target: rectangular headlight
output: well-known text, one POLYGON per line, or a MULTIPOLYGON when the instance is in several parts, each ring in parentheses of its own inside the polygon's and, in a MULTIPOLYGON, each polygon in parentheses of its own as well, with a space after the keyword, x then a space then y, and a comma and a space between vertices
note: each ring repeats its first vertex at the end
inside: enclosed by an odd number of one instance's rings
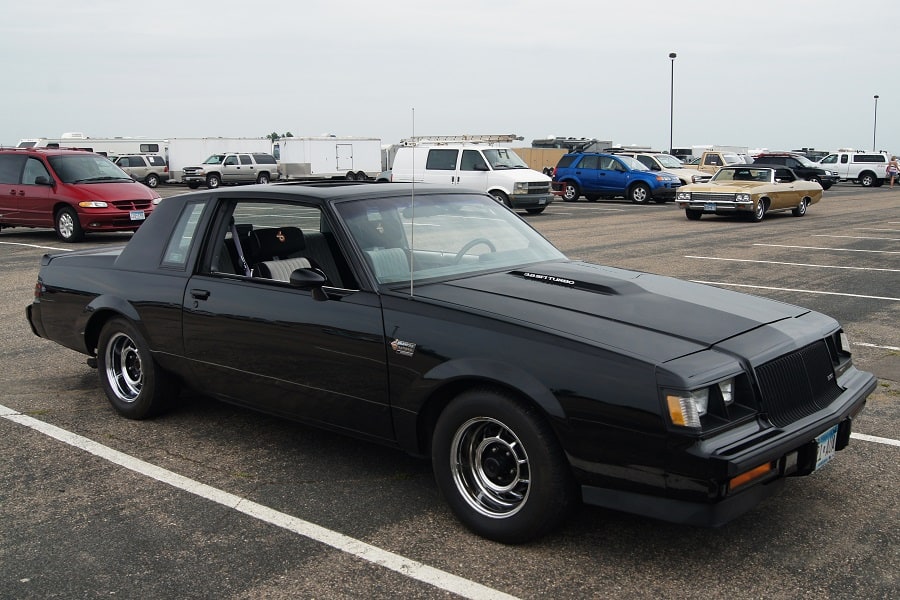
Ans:
POLYGON ((691 192, 685 192, 677 192, 676 199, 682 201, 690 201, 691 199, 691 192))
POLYGON ((513 189, 513 194, 524 194, 528 193, 529 187, 528 182, 515 182, 513 189))
POLYGON ((672 391, 666 393, 666 400, 670 418, 672 424, 685 427, 701 428, 700 418, 705 415, 707 411, 709 394, 708 388, 688 392, 672 391))

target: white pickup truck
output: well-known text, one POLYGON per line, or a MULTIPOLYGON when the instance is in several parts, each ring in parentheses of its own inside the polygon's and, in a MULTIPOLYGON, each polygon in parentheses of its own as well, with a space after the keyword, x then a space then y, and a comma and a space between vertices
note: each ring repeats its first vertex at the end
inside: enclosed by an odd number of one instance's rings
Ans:
POLYGON ((890 158, 886 153, 878 152, 861 152, 849 150, 839 150, 838 152, 830 154, 821 159, 818 164, 824 169, 837 172, 842 181, 850 181, 860 184, 864 187, 880 187, 885 182, 886 170, 890 158))

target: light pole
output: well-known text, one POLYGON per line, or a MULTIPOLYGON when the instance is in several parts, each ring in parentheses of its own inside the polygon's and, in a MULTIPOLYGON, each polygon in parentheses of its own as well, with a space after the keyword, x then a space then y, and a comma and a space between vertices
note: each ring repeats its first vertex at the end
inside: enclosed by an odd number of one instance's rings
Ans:
POLYGON ((675 52, 670 52, 668 56, 669 56, 671 63, 670 93, 670 140, 669 149, 671 155, 674 149, 673 146, 673 126, 674 104, 674 61, 677 56, 675 52))
POLYGON ((873 130, 873 152, 876 151, 877 146, 876 145, 877 116, 877 107, 879 95, 875 94, 874 97, 874 107, 873 130))

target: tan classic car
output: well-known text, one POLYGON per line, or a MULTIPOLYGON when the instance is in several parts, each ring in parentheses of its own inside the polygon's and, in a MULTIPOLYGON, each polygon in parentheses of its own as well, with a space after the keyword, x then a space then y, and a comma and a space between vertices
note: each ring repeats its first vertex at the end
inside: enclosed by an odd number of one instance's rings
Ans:
POLYGON ((788 168, 747 165, 722 166, 708 183, 693 184, 680 187, 676 196, 676 204, 684 209, 688 220, 699 220, 703 214, 734 215, 744 215, 754 222, 760 222, 768 212, 790 210, 794 216, 804 216, 809 205, 818 202, 824 191, 820 184, 804 180, 788 168))

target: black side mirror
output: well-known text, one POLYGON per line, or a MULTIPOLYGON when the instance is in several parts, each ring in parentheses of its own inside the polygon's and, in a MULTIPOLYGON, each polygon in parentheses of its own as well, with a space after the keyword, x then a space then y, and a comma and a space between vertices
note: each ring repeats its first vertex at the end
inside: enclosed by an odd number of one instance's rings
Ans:
POLYGON ((53 186, 53 181, 48 177, 44 175, 40 175, 35 177, 34 184, 38 185, 53 186))
POLYGON ((314 269, 308 268, 301 268, 293 271, 290 276, 290 285, 299 289, 311 291, 314 299, 319 301, 323 301, 328 299, 322 288, 327 281, 325 276, 320 272, 314 269))

